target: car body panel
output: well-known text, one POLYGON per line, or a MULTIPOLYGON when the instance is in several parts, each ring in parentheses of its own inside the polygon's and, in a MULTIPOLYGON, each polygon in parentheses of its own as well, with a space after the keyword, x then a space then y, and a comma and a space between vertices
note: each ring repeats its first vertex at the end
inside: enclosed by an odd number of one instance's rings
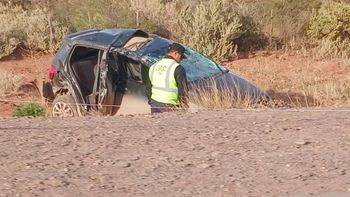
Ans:
POLYGON ((148 36, 148 34, 138 29, 93 29, 91 30, 83 31, 71 34, 65 37, 63 43, 60 48, 57 52, 51 64, 56 67, 57 70, 63 69, 60 67, 59 60, 64 62, 68 56, 68 54, 74 46, 79 45, 96 48, 104 50, 111 46, 116 47, 120 47, 124 46, 126 42, 132 38, 135 34, 143 36, 148 36), (115 40, 115 43, 111 43, 114 41, 115 40), (114 39, 118 38, 117 40, 114 39))
POLYGON ((92 30, 85 31, 78 33, 69 35, 64 39, 69 40, 70 40, 77 43, 82 43, 85 45, 90 45, 95 47, 102 48, 106 49, 107 48, 112 44, 113 47, 121 47, 125 45, 127 41, 135 35, 148 37, 147 33, 141 30, 137 29, 94 29, 92 30), (118 37, 118 38, 113 44, 112 42, 118 37))

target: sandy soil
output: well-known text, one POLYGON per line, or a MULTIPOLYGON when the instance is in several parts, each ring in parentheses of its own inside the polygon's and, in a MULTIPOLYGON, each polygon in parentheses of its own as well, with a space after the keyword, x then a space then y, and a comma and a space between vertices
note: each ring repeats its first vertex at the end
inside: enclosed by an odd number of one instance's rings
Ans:
POLYGON ((292 51, 288 52, 269 52, 263 51, 255 54, 250 54, 246 57, 233 61, 225 63, 225 66, 234 72, 241 75, 250 81, 256 84, 270 94, 276 100, 283 101, 287 106, 296 107, 328 106, 345 105, 350 106, 349 101, 341 101, 341 99, 329 99, 329 97, 337 97, 335 93, 329 93, 340 91, 342 86, 346 86, 345 82, 349 81, 350 71, 350 62, 345 60, 338 59, 326 60, 321 60, 310 57, 306 57, 301 54, 292 51))
POLYGON ((10 95, 6 95, 5 97, 0 97, 0 117, 11 117, 15 108, 24 103, 32 102, 36 102, 41 103, 41 97, 32 85, 32 82, 36 80, 39 82, 43 80, 48 80, 48 70, 50 66, 51 61, 53 57, 52 55, 47 55, 28 57, 24 57, 20 55, 14 55, 1 60, 0 63, 0 69, 8 71, 13 73, 22 78, 22 83, 20 88, 18 92, 14 92, 10 95))
POLYGON ((153 196, 225 196, 246 197, 315 196, 320 194, 337 193, 329 196, 348 197, 350 193, 344 193, 350 190, 350 119, 350 109, 314 110, 312 111, 283 111, 279 110, 257 111, 221 111, 180 114, 176 113, 157 115, 148 115, 109 117, 93 117, 62 119, 0 119, 0 196, 153 196))
MULTIPOLYGON (((261 52, 256 54, 251 54, 246 57, 241 57, 240 59, 223 63, 227 68, 249 80, 268 92, 275 100, 277 104, 281 101, 281 106, 300 107, 313 106, 314 103, 323 102, 317 100, 310 95, 301 94, 300 88, 305 88, 296 82, 301 81, 302 84, 306 82, 321 83, 324 81, 345 81, 349 78, 350 72, 350 64, 335 60, 323 61, 318 61, 296 54, 281 52, 261 52), (303 102, 307 101, 307 105, 303 102)), ((24 57, 20 55, 16 55, 8 58, 0 60, 0 69, 10 71, 22 77, 23 81, 22 86, 30 86, 31 82, 36 80, 39 82, 43 80, 48 80, 48 71, 53 55, 45 55, 30 57, 24 57)), ((33 102, 41 103, 42 101, 39 95, 35 95, 33 89, 23 88, 20 91, 4 98, 0 98, 0 117, 8 117, 12 116, 14 109, 22 103, 33 102)), ((343 103, 334 104, 334 106, 345 105, 343 103)), ((345 103, 349 107, 350 103, 345 103)))

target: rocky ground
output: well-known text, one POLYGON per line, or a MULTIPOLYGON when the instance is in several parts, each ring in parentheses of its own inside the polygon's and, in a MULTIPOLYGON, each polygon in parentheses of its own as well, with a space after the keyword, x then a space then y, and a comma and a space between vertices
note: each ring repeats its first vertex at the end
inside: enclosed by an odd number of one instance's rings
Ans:
POLYGON ((178 113, 113 117, 94 117, 59 119, 0 119, 0 196, 153 196, 197 196, 272 197, 283 196, 290 197, 325 195, 348 197, 350 189, 350 109, 313 109, 305 111, 292 110, 286 111, 281 110, 243 111, 238 110, 191 113, 184 114, 178 113))

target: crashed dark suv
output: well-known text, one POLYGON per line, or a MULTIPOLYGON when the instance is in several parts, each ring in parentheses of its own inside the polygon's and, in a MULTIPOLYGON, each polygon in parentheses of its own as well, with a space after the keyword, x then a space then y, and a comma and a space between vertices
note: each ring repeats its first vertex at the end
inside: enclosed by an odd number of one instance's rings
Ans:
MULTIPOLYGON (((93 29, 76 33, 66 36, 52 63, 49 72, 50 82, 44 84, 44 97, 51 103, 53 116, 82 116, 97 112, 104 115, 150 113, 145 82, 149 80, 148 71, 150 66, 165 56, 168 48, 172 41, 156 35, 147 33, 138 29, 93 29)), ((233 96, 244 95, 255 101, 270 98, 265 92, 243 78, 231 72, 222 66, 186 46, 186 53, 187 59, 182 60, 181 64, 186 70, 190 93, 195 91, 199 87, 209 87, 214 85, 220 92, 224 85, 229 88, 233 96)))

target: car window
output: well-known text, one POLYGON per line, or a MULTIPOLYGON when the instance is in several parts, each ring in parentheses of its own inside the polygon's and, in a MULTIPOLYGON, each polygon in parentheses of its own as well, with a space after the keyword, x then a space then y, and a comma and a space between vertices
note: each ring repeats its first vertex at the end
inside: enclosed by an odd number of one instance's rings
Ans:
POLYGON ((171 43, 167 40, 163 38, 159 37, 155 37, 153 40, 148 43, 143 47, 136 52, 138 55, 142 57, 143 62, 145 62, 148 67, 155 63, 165 56, 168 48, 171 43))
MULTIPOLYGON (((216 63, 200 53, 185 46, 186 50, 185 54, 186 54, 187 58, 181 61, 180 64, 185 68, 187 76, 188 81, 194 81, 212 76, 221 73, 227 69, 217 64, 216 63)), ((155 37, 154 39, 136 52, 142 57, 142 59, 149 67, 161 59, 165 56, 170 45, 172 41, 159 37, 155 37)))
POLYGON ((182 60, 180 63, 185 69, 186 71, 187 77, 189 81, 193 81, 205 78, 221 73, 227 69, 215 63, 215 62, 198 52, 194 50, 187 47, 185 47, 186 49, 185 54, 187 58, 182 60))

